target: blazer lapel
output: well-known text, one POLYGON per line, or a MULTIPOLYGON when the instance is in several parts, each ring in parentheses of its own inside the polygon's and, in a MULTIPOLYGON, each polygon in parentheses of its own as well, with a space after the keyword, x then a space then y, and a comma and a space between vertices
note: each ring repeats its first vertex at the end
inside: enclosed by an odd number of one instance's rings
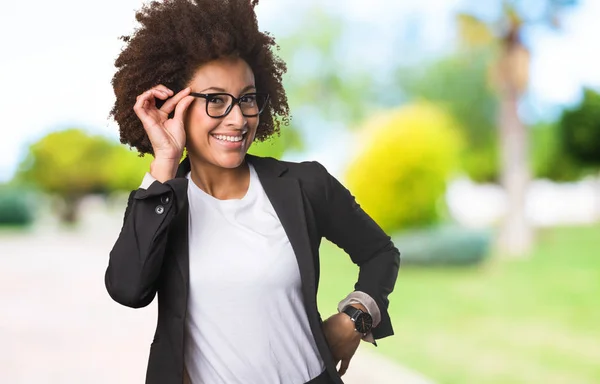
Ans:
POLYGON ((247 155, 247 159, 253 164, 264 190, 272 205, 287 235, 297 260, 302 283, 302 287, 305 303, 311 303, 316 304, 315 269, 313 262, 312 250, 309 239, 301 189, 297 179, 281 177, 287 168, 283 164, 272 159, 261 158, 247 155))

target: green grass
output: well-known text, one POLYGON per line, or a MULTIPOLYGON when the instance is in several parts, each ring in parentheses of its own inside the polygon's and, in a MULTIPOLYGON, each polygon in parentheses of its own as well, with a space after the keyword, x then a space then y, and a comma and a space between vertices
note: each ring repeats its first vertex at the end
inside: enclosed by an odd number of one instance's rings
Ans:
MULTIPOLYGON (((492 258, 487 264, 469 268, 433 268, 401 267, 395 291, 391 296, 390 312, 396 334, 380 341, 376 350, 440 383, 499 383, 559 383, 563 384, 600 383, 600 226, 550 229, 539 233, 537 246, 529 257, 521 259, 492 258)), ((329 243, 324 243, 321 252, 322 274, 318 301, 325 317, 328 307, 333 312, 338 301, 351 291, 357 275, 357 269, 343 252, 329 243)), ((402 251, 402 244, 396 246, 402 251)))

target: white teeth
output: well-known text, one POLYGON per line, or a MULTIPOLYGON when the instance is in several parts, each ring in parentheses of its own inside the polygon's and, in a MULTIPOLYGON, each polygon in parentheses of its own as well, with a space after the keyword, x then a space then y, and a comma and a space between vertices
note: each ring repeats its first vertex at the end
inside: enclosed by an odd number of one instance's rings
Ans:
POLYGON ((234 142, 238 142, 243 140, 243 136, 236 136, 218 135, 214 135, 212 136, 220 140, 225 141, 234 142))

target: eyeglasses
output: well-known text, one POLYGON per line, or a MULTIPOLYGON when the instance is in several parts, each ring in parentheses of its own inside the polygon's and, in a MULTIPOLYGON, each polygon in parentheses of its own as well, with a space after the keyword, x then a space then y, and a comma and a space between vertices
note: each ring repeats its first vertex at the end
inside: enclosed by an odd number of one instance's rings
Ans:
POLYGON ((218 118, 223 117, 229 114, 233 108, 234 104, 238 104, 244 117, 254 117, 259 115, 264 109, 269 99, 269 95, 265 93, 248 93, 237 98, 230 94, 226 93, 209 93, 207 94, 191 92, 190 95, 192 96, 206 99, 206 111, 207 115, 213 118, 218 118))

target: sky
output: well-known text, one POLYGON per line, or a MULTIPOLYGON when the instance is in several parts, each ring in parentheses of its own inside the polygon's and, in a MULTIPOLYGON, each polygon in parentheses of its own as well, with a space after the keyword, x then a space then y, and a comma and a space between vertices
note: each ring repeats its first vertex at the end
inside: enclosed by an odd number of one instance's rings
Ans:
MULTIPOLYGON (((139 0, 106 0, 99 2, 68 0, 43 1, 32 0, 25 2, 5 2, 0 19, 0 79, 4 90, 0 94, 0 110, 3 121, 0 127, 3 138, 0 142, 0 182, 9 181, 24 155, 27 145, 53 130, 74 126, 118 138, 118 127, 107 117, 115 98, 110 83, 114 70, 113 62, 122 47, 118 36, 130 34, 135 26, 134 13, 144 3, 139 0)), ((546 109, 576 103, 583 85, 600 87, 600 50, 594 49, 600 36, 600 0, 582 0, 581 5, 565 14, 562 31, 558 33, 540 29, 528 35, 533 48, 529 107, 542 117, 546 109)), ((421 0, 417 1, 389 0, 330 0, 319 4, 365 30, 356 35, 367 40, 381 54, 363 59, 384 61, 397 53, 391 40, 398 37, 418 42, 418 54, 442 54, 451 43, 453 31, 453 14, 466 0, 421 0)), ((314 4, 317 0, 261 0, 257 12, 261 29, 271 31, 276 38, 292 31, 297 25, 297 14, 314 4)), ((307 156, 326 157, 327 148, 315 148, 307 156)), ((482 10, 497 0, 483 0, 478 2, 482 10)))

